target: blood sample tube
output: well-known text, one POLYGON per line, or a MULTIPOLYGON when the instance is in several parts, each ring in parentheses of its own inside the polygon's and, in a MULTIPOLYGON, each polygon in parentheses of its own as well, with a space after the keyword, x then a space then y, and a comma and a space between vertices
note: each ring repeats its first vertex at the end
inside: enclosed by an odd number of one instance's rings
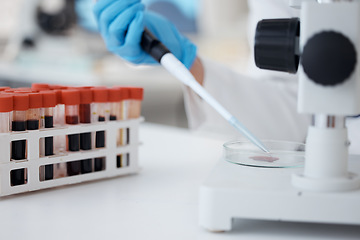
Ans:
MULTIPOLYGON (((56 97, 56 93, 53 91, 42 91, 41 93, 43 101, 44 115, 44 128, 53 128, 54 118, 54 108, 56 105, 57 101, 56 97)), ((54 155, 54 145, 53 138, 54 137, 50 136, 49 137, 45 137, 44 142, 43 148, 44 156, 49 156, 54 155)), ((49 180, 54 178, 54 169, 53 165, 49 164, 50 165, 45 165, 44 174, 44 180, 49 180)))
MULTIPOLYGON (((110 121, 115 120, 123 120, 127 118, 127 105, 126 107, 129 97, 129 89, 125 87, 114 87, 111 89, 109 89, 109 100, 111 105, 110 110, 110 121)), ((117 137, 117 146, 125 145, 126 141, 126 130, 122 129, 117 130, 119 131, 117 137)))
MULTIPOLYGON (((65 125, 65 106, 62 102, 62 90, 60 89, 52 89, 52 91, 56 93, 57 104, 54 109, 54 113, 53 118, 55 128, 56 127, 61 127, 65 125)), ((66 150, 66 136, 64 135, 56 135, 58 136, 54 136, 54 153, 56 154, 60 154, 66 150)), ((67 168, 66 163, 56 163, 54 166, 54 178, 60 178, 65 177, 67 172, 67 168)), ((50 88, 52 88, 51 85, 50 88)))
MULTIPOLYGON (((13 113, 11 131, 26 131, 26 113, 29 108, 29 94, 13 94, 13 113)), ((11 158, 16 161, 26 159, 26 139, 22 140, 18 140, 12 141, 11 148, 11 158)), ((15 186, 16 185, 20 185, 26 183, 25 169, 15 169, 17 170, 12 170, 10 175, 11 181, 11 185, 15 186)))
POLYGON ((128 87, 119 86, 115 87, 118 88, 122 89, 122 103, 121 116, 121 120, 125 120, 129 119, 129 114, 130 96, 130 88, 128 87))
MULTIPOLYGON (((62 101, 62 90, 60 89, 53 90, 54 91, 56 95, 57 103, 54 109, 54 114, 53 118, 55 126, 60 127, 65 125, 65 106, 62 101)), ((66 147, 65 145, 66 141, 65 136, 58 135, 60 136, 55 136, 54 140, 55 148, 54 150, 56 154, 60 153, 65 151, 66 147)))
MULTIPOLYGON (((86 124, 90 124, 91 122, 91 104, 93 100, 92 93, 91 89, 87 87, 82 87, 84 88, 79 88, 80 96, 79 114, 80 118, 80 123, 86 124)), ((80 136, 80 149, 83 150, 91 150, 92 146, 92 136, 91 132, 87 132, 85 133, 81 133, 80 136)), ((92 172, 92 159, 85 159, 81 161, 81 173, 83 174, 92 172)))
POLYGON ((50 85, 51 90, 53 90, 56 94, 57 100, 57 104, 54 110, 54 125, 57 126, 64 126, 65 124, 65 106, 62 100, 62 90, 66 90, 65 86, 64 88, 56 88, 54 87, 58 85, 50 85))
MULTIPOLYGON (((129 87, 129 97, 128 114, 128 118, 130 119, 139 118, 141 114, 141 102, 143 99, 143 88, 137 87, 129 87)), ((126 130, 126 143, 129 144, 130 142, 130 130, 128 127, 126 130)), ((129 159, 127 156, 127 166, 128 164, 129 159)))
MULTIPOLYGON (((31 89, 35 92, 47 91, 51 89, 50 88, 48 84, 42 83, 33 83, 31 87, 31 89)), ((40 113, 40 128, 44 128, 45 122, 45 115, 44 110, 45 109, 41 108, 40 113)), ((41 151, 43 150, 42 148, 41 151)), ((41 154, 43 154, 42 152, 41 154)))
MULTIPOLYGON (((110 115, 109 120, 112 121, 118 120, 122 119, 123 102, 124 94, 121 93, 124 92, 128 93, 127 89, 122 88, 118 87, 114 87, 108 90, 110 106, 110 115)), ((122 140, 123 133, 123 129, 119 129, 118 131, 117 140, 117 146, 118 146, 122 145, 123 139, 122 140)), ((121 164, 122 158, 121 160, 122 155, 120 154, 121 155, 117 155, 116 160, 118 169, 120 166, 121 168, 121 164)))
POLYGON ((10 132, 10 115, 11 111, 13 111, 13 95, 3 94, 1 95, 0 96, 0 133, 5 133, 10 132))
POLYGON ((27 111, 26 129, 29 130, 38 130, 40 127, 40 119, 41 115, 40 112, 40 108, 42 108, 42 95, 38 93, 29 93, 29 108, 27 111))
POLYGON ((141 102, 143 99, 143 88, 135 87, 130 87, 129 89, 130 94, 129 111, 129 115, 128 115, 130 119, 135 118, 139 118, 141 114, 141 102))
MULTIPOLYGON (((65 105, 65 123, 71 125, 75 125, 79 124, 79 113, 80 95, 79 90, 73 89, 67 90, 62 90, 62 101, 65 105)), ((67 135, 67 150, 71 152, 75 152, 80 150, 80 134, 71 134, 67 135)), ((80 161, 74 161, 70 162, 67 162, 67 172, 68 176, 80 174, 81 169, 80 166, 80 161)))
POLYGON ((109 119, 110 121, 119 120, 121 119, 121 113, 122 107, 121 102, 122 104, 121 88, 110 88, 112 89, 108 89, 108 96, 110 104, 110 115, 109 119))
MULTIPOLYGON (((105 122, 107 118, 106 115, 107 115, 106 111, 108 108, 108 92, 107 88, 102 87, 92 88, 93 96, 93 103, 95 115, 96 116, 95 121, 98 122, 105 122)), ((95 146, 97 148, 101 148, 105 147, 105 132, 103 131, 97 131, 96 133, 95 146)), ((104 169, 104 158, 95 158, 94 161, 94 171, 100 171, 104 169)))

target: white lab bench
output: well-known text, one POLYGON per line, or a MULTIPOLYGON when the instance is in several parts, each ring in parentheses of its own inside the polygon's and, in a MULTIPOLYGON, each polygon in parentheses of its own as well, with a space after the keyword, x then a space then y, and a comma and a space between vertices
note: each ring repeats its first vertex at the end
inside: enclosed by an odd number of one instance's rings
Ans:
POLYGON ((142 168, 141 172, 135 175, 69 186, 8 197, 0 198, 0 239, 132 239, 150 239, 165 240, 204 239, 208 240, 217 239, 281 239, 360 239, 360 226, 316 224, 261 221, 238 219, 233 222, 233 231, 221 233, 211 233, 198 226, 198 193, 199 187, 221 156, 223 140, 215 139, 192 133, 184 129, 144 123, 140 129, 140 138, 143 144, 140 148, 140 164, 142 168))

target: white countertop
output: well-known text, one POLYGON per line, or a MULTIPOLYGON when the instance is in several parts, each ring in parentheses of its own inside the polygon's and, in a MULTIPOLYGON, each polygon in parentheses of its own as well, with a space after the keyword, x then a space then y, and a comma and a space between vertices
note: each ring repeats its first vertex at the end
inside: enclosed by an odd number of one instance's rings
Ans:
POLYGON ((0 199, 0 239, 132 239, 158 239, 205 239, 209 240, 216 239, 354 239, 360 239, 360 227, 336 225, 263 221, 238 219, 234 221, 233 231, 222 233, 210 233, 198 226, 198 191, 199 187, 222 154, 222 140, 211 139, 190 133, 186 130, 158 125, 145 124, 140 127, 140 138, 144 144, 140 148, 140 164, 143 170, 136 175, 104 180, 13 196, 0 199))

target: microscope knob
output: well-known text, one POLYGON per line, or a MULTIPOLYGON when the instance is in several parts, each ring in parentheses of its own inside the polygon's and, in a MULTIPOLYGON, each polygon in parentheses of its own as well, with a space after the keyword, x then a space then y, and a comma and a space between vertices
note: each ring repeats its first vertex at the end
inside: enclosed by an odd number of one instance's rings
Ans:
POLYGON ((354 71, 357 63, 357 53, 355 47, 349 38, 338 32, 330 31, 321 32, 311 37, 304 46, 301 59, 301 63, 308 78, 318 84, 326 86, 333 86, 342 83, 348 79, 354 71))
POLYGON ((257 25, 255 37, 255 43, 254 54, 256 66, 262 69, 281 71, 292 73, 296 73, 299 65, 298 47, 298 43, 300 28, 300 22, 298 18, 293 18, 289 19, 269 19, 261 20, 257 25))

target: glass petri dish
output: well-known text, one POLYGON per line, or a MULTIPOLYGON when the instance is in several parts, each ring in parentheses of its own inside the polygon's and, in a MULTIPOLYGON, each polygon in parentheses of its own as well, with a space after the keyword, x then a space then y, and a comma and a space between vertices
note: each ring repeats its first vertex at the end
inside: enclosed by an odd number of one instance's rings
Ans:
POLYGON ((246 166, 268 168, 296 168, 304 166, 305 156, 305 144, 303 143, 269 140, 263 140, 262 143, 269 149, 270 153, 265 153, 252 143, 248 141, 242 141, 236 140, 227 142, 223 146, 223 158, 227 161, 236 164, 246 166))

